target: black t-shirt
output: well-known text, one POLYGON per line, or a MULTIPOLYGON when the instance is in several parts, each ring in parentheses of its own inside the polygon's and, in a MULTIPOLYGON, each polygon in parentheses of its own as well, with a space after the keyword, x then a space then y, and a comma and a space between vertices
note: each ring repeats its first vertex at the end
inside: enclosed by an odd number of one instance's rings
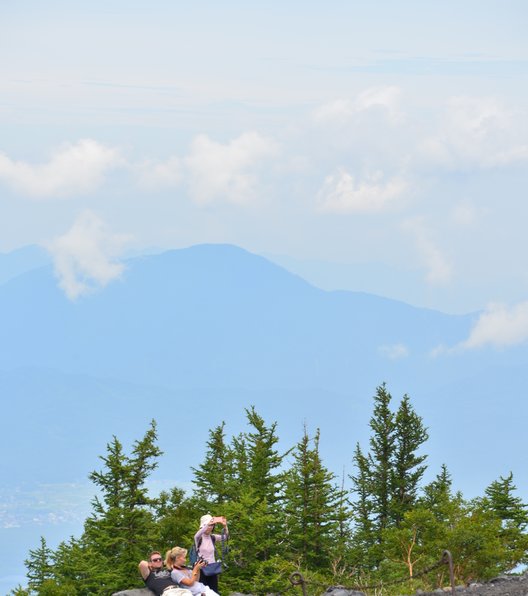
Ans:
POLYGON ((146 579, 144 579, 146 586, 158 596, 160 596, 165 588, 176 585, 171 578, 171 572, 166 569, 162 569, 158 570, 152 570, 146 579))

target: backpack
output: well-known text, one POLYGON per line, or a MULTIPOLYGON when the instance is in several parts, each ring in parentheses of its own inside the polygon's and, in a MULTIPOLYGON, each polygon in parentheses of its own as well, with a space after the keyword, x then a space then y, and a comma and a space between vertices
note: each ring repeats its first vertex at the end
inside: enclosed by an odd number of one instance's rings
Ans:
MULTIPOLYGON (((197 543, 195 540, 189 551, 189 555, 190 567, 194 567, 199 556, 199 550, 202 540, 201 536, 197 543)), ((216 539, 214 535, 210 535, 213 543, 214 547, 216 539)))

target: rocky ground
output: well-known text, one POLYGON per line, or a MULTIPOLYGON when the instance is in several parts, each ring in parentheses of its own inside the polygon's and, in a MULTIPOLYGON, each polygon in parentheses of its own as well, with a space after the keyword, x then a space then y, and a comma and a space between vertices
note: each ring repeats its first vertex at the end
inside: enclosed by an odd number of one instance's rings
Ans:
MULTIPOLYGON (((528 572, 527 574, 516 576, 501 576, 485 583, 476 583, 466 587, 458 586, 456 589, 457 596, 528 596, 528 572)), ((364 596, 362 592, 358 592, 334 587, 326 591, 322 596, 364 596)), ((151 591, 144 589, 138 589, 136 590, 128 590, 116 593, 112 596, 153 596, 151 591)), ((446 596, 452 591, 448 588, 429 592, 417 591, 417 596, 438 596, 442 594, 446 596)), ((249 596, 247 595, 236 594, 231 596, 249 596)), ((299 589, 298 595, 303 594, 299 589)))
MULTIPOLYGON (((485 583, 480 583, 472 584, 467 587, 456 587, 456 594, 472 596, 519 596, 528 595, 528 573, 525 574, 517 576, 509 575, 501 576, 485 583)), ((436 596, 440 593, 444 593, 444 590, 439 590, 432 593, 421 592, 421 596, 432 594, 436 596)))

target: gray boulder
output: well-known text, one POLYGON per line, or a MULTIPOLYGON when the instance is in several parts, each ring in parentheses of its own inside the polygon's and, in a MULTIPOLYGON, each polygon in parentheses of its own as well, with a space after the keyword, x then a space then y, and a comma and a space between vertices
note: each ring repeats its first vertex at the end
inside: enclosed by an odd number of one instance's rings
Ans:
POLYGON ((352 590, 339 586, 331 586, 324 592, 323 596, 365 596, 365 593, 360 591, 352 590))

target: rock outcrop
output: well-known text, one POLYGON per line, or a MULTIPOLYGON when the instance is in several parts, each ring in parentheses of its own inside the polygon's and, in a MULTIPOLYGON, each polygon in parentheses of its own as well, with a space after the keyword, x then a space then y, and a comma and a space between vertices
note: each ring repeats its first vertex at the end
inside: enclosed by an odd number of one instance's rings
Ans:
MULTIPOLYGON (((485 583, 475 583, 466 587, 462 586, 456 586, 456 596, 528 596, 528 573, 521 575, 506 575, 498 577, 485 583)), ((364 593, 337 586, 330 588, 320 596, 365 596, 364 593)), ((153 593, 144 587, 143 589, 133 589, 116 592, 111 596, 153 596, 153 593)), ((441 594, 448 595, 451 591, 449 587, 443 589, 439 589, 434 592, 426 592, 418 591, 417 596, 440 596, 441 594)), ((228 596, 252 596, 245 594, 237 593, 233 593, 228 596)), ((299 589, 298 596, 303 593, 299 589)))

